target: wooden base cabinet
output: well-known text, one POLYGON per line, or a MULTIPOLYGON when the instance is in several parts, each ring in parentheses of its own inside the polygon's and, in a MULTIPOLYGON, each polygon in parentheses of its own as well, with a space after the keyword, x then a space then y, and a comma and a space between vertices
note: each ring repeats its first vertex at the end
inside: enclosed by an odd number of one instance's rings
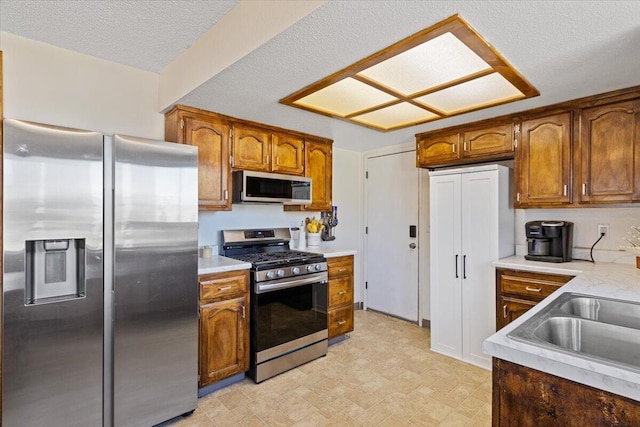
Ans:
POLYGON ((576 427, 593 426, 640 426, 640 402, 513 363, 498 359, 493 359, 493 394, 492 427, 512 426, 525 427, 554 426, 576 427))
POLYGON ((200 297, 199 320, 199 387, 204 387, 223 379, 247 371, 249 367, 249 299, 248 291, 249 275, 248 270, 236 271, 203 275, 199 276, 200 297))
POLYGON ((519 317, 570 280, 575 276, 571 276, 497 268, 496 271, 496 330, 500 329, 519 317))
POLYGON ((494 273, 491 261, 513 254, 514 212, 508 207, 509 169, 502 166, 493 165, 474 168, 430 172, 430 203, 431 327, 431 350, 490 369, 492 359, 482 352, 482 342, 495 332, 495 300, 494 273))
POLYGON ((328 293, 328 335, 329 339, 345 334, 354 330, 354 281, 353 270, 354 256, 342 256, 344 257, 327 258, 329 280, 328 293))

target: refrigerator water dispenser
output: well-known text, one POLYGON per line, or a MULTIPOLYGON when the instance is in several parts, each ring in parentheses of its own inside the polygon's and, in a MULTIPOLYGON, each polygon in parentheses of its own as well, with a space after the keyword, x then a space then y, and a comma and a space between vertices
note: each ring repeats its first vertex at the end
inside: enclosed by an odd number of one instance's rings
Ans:
POLYGON ((84 297, 86 289, 85 272, 85 238, 81 239, 63 239, 26 241, 26 268, 25 305, 68 300, 84 297))

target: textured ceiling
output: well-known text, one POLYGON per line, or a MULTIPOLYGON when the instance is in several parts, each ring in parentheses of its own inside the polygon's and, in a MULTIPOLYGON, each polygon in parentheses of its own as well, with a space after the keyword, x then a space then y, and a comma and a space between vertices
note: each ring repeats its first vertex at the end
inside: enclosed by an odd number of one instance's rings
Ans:
POLYGON ((131 66, 136 68, 159 73, 171 62, 237 4, 240 0, 81 0, 0 0, 0 30, 74 51, 131 66))
MULTIPOLYGON (((357 150, 366 150, 413 141, 416 133, 640 84, 640 1, 424 1, 330 1, 226 69, 182 99, 181 103, 238 117, 333 138, 336 146, 357 150), (540 91, 541 96, 431 123, 385 133, 380 132, 279 104, 278 100, 387 46, 456 13, 458 13, 540 91)), ((232 7, 235 2, 186 1, 97 2, 61 0, 56 2, 0 0, 1 30, 144 69, 158 72, 232 7), (68 16, 75 9, 80 9, 82 18, 68 16), (96 25, 112 28, 94 31, 96 25), (128 9, 123 15, 123 3, 128 9)))

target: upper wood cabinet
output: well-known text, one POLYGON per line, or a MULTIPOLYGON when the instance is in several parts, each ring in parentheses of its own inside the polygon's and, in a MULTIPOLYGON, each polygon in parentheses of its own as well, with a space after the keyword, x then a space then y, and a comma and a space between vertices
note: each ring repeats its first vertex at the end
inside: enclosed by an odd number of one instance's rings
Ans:
POLYGON ((571 169, 572 147, 572 112, 562 112, 557 114, 523 120, 521 126, 520 143, 516 157, 516 207, 527 207, 548 206, 570 204, 572 200, 571 169))
POLYGON ((579 202, 584 203, 619 203, 640 201, 640 101, 636 99, 588 108, 581 111, 580 160, 580 191, 579 202))
POLYGON ((165 140, 174 142, 199 146, 198 166, 199 186, 198 190, 200 210, 231 210, 231 169, 260 171, 312 177, 313 181, 313 205, 305 207, 295 206, 286 210, 331 210, 332 172, 332 140, 239 119, 182 105, 178 105, 165 114, 165 140))
POLYGON ((198 146, 198 197, 200 210, 231 210, 230 187, 231 183, 229 161, 229 141, 230 125, 227 121, 213 117, 196 115, 180 110, 173 110, 166 116, 165 127, 165 138, 169 141, 198 146))
POLYGON ((282 133, 274 133, 272 137, 272 171, 280 173, 298 175, 302 175, 304 172, 305 159, 304 158, 304 139, 298 136, 282 133))
POLYGON ((305 176, 312 178, 312 203, 306 207, 306 210, 331 211, 332 207, 332 144, 323 141, 311 140, 307 140, 305 144, 305 176))
POLYGON ((299 136, 282 132, 274 132, 270 130, 252 126, 234 125, 232 133, 232 165, 235 169, 282 173, 296 175, 302 175, 304 171, 304 139, 299 136))
POLYGON ((417 144, 417 165, 420 167, 432 167, 445 164, 452 164, 457 162, 460 158, 460 133, 456 132, 451 134, 433 135, 429 137, 419 138, 417 144))
POLYGON ((468 159, 507 157, 513 157, 514 153, 514 126, 512 122, 507 123, 480 129, 462 132, 462 159, 468 159))
POLYGON ((271 170, 271 132, 265 129, 234 124, 233 128, 232 149, 232 164, 234 168, 244 170, 264 171, 267 172, 271 170))
POLYGON ((304 176, 312 178, 312 203, 309 205, 284 205, 284 211, 330 211, 332 208, 332 140, 306 139, 304 144, 305 148, 304 152, 305 154, 304 176))
POLYGON ((427 168, 492 160, 508 159, 514 157, 514 124, 510 121, 497 122, 493 122, 464 127, 460 126, 443 131, 431 132, 416 135, 417 147, 417 166, 427 168))

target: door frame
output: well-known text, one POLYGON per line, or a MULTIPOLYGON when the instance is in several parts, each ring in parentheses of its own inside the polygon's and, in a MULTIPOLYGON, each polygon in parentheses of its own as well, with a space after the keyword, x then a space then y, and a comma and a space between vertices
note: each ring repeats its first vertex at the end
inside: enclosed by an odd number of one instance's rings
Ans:
MULTIPOLYGON (((419 168, 418 197, 418 273, 417 281, 418 285, 418 324, 424 327, 428 327, 430 323, 429 272, 429 206, 428 173, 426 169, 419 168)), ((368 202, 367 198, 368 188, 368 180, 366 176, 369 168, 369 160, 374 158, 391 155, 412 152, 416 155, 416 149, 415 142, 403 144, 367 151, 363 153, 364 162, 363 191, 363 248, 363 271, 364 285, 362 291, 363 310, 368 310, 367 292, 368 272, 368 235, 365 230, 368 225, 368 202)))

